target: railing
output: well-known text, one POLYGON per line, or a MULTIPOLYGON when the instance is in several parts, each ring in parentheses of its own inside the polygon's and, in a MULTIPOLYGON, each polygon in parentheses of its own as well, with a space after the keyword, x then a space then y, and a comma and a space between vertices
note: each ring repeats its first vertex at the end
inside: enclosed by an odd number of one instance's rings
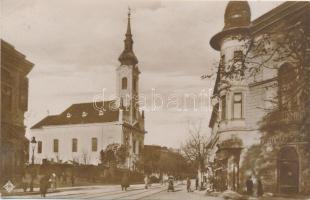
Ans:
POLYGON ((303 118, 305 115, 305 111, 300 109, 296 109, 298 110, 293 110, 279 111, 275 111, 275 112, 270 114, 270 118, 268 119, 273 120, 285 122, 300 122, 303 118))
POLYGON ((280 120, 287 122, 297 122, 302 120, 305 114, 306 113, 302 110, 295 111, 297 110, 293 111, 280 111, 280 120))

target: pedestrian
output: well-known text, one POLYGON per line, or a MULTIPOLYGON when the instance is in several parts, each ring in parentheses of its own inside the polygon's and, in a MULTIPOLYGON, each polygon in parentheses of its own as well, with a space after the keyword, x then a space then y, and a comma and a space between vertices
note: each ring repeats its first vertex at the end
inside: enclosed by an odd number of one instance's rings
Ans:
POLYGON ((44 197, 45 199, 46 195, 49 185, 49 181, 50 177, 48 175, 44 175, 40 180, 40 193, 41 197, 44 197))
POLYGON ((174 183, 173 182, 174 180, 172 176, 171 175, 168 179, 168 191, 167 189, 168 193, 170 191, 174 192, 174 183))
POLYGON ((66 172, 63 172, 62 178, 62 182, 66 184, 67 182, 67 176, 66 172))
POLYGON ((144 179, 145 187, 145 189, 148 189, 149 179, 147 174, 144 179))
POLYGON ((261 179, 258 179, 257 182, 257 196, 260 197, 262 196, 264 192, 263 191, 263 187, 261 179))
POLYGON ((26 175, 25 173, 22 177, 22 187, 24 192, 26 192, 28 187, 27 178, 26 179, 26 175))
POLYGON ((55 191, 57 186, 56 183, 57 185, 57 178, 55 173, 52 173, 51 181, 52 183, 52 190, 55 191))
POLYGON ((75 178, 72 172, 71 177, 71 184, 73 188, 75 182, 75 178))
POLYGON ((129 186, 129 182, 127 173, 124 173, 124 174, 121 181, 121 186, 123 192, 123 190, 127 191, 127 189, 129 186))
POLYGON ((189 177, 187 179, 187 192, 191 192, 191 181, 189 177))
POLYGON ((195 181, 196 190, 198 190, 199 182, 199 180, 197 176, 196 178, 196 183, 195 181))
POLYGON ((249 177, 248 178, 246 182, 247 193, 248 195, 252 195, 253 193, 253 182, 251 178, 251 176, 249 177))

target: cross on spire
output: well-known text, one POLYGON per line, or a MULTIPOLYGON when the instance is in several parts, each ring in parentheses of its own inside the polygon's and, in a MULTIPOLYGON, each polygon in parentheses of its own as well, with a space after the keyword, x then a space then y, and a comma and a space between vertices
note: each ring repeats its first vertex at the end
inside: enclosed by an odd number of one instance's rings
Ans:
POLYGON ((135 65, 139 62, 138 61, 133 51, 133 41, 131 31, 131 23, 130 19, 131 15, 131 10, 129 6, 128 8, 128 15, 127 30, 125 36, 124 45, 124 49, 122 53, 119 58, 119 62, 120 61, 122 65, 135 65))
POLYGON ((130 22, 131 10, 129 6, 128 8, 128 19, 127 28, 126 37, 129 36, 131 37, 131 26, 130 22))
POLYGON ((131 13, 131 9, 128 5, 128 18, 130 18, 131 13))

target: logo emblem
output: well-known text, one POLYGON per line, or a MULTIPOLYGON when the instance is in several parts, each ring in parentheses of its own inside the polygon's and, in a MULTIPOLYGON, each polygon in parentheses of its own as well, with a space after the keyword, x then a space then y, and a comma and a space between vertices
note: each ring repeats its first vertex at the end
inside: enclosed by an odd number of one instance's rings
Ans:
POLYGON ((6 191, 10 193, 11 192, 12 192, 15 187, 11 181, 9 180, 3 187, 6 191))

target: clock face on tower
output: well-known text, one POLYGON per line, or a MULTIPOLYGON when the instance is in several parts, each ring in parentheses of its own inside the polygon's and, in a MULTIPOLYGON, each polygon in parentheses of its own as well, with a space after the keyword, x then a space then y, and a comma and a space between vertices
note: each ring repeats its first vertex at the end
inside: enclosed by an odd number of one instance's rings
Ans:
POLYGON ((126 67, 125 67, 121 69, 120 74, 122 76, 127 76, 129 74, 130 70, 126 67))

